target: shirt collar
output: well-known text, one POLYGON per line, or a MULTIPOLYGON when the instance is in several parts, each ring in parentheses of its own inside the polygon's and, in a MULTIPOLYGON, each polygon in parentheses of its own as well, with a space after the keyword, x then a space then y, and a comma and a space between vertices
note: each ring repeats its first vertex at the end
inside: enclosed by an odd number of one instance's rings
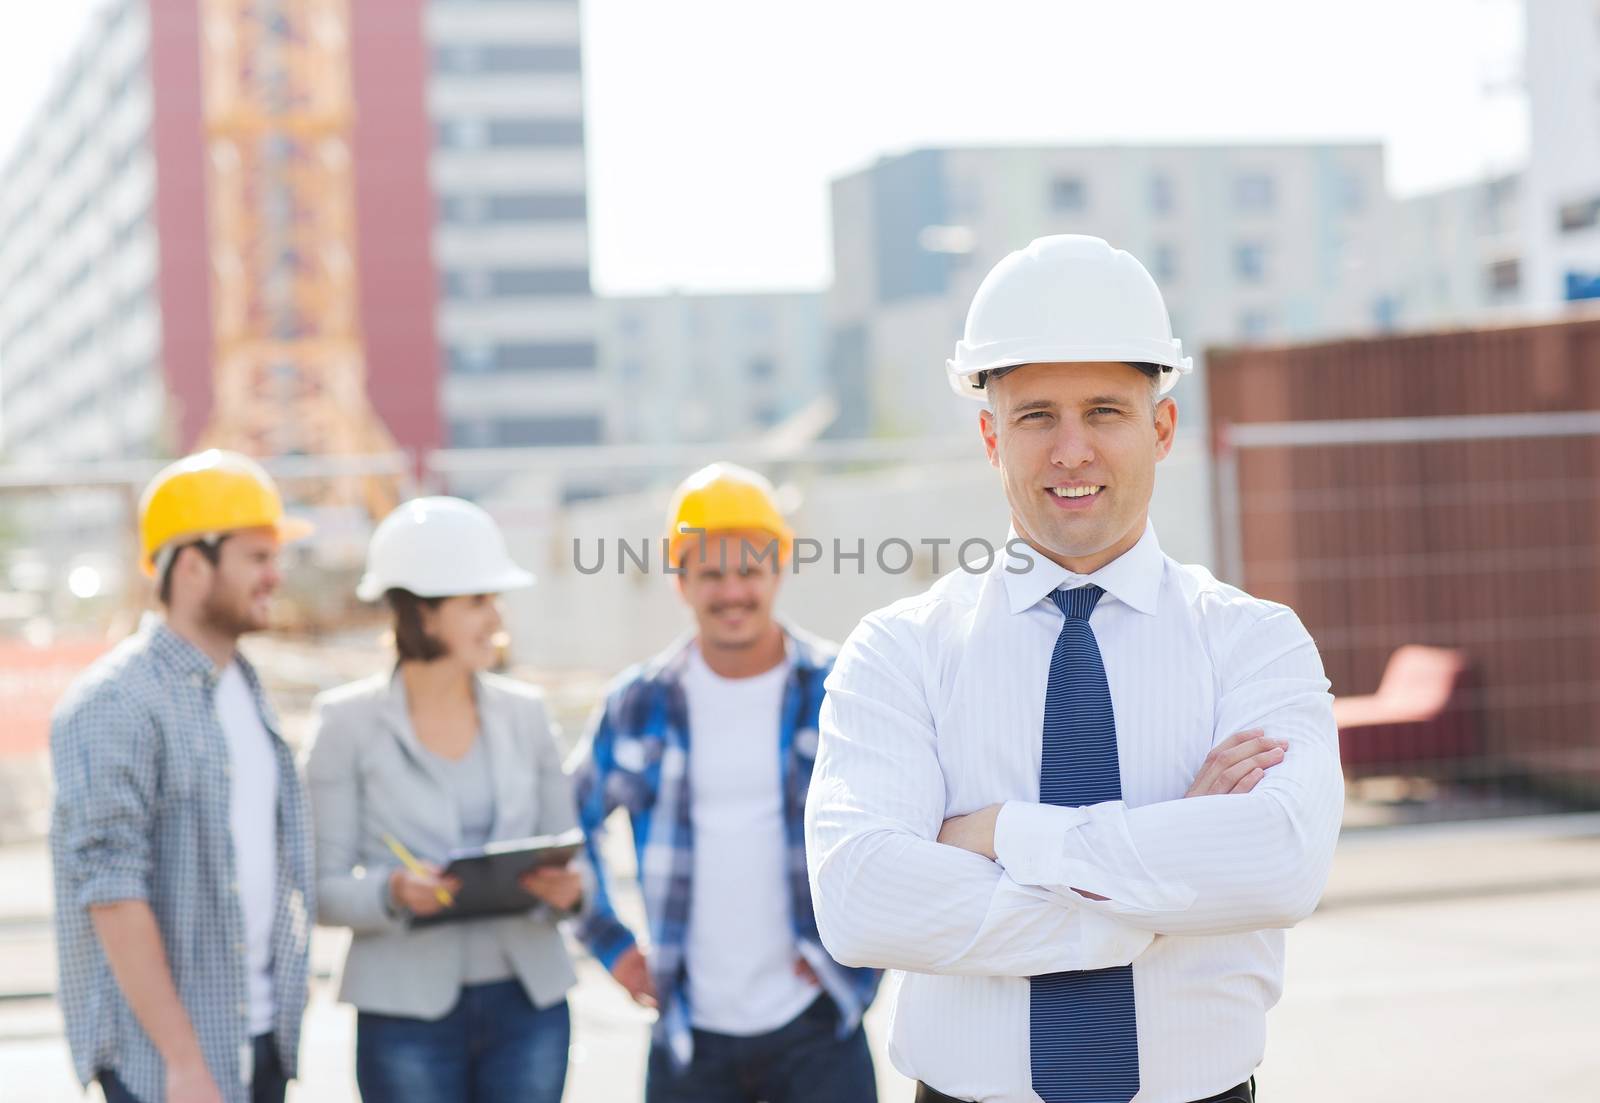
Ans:
POLYGON ((142 620, 141 629, 149 638, 151 651, 181 675, 201 675, 208 676, 220 674, 210 658, 191 642, 170 628, 162 618, 153 613, 146 613, 142 620))
MULTIPOLYGON (((1142 614, 1155 615, 1165 560, 1152 523, 1147 521, 1144 533, 1131 549, 1091 574, 1079 575, 1045 557, 1028 546, 1025 557, 1008 553, 998 556, 996 569, 1002 572, 1010 612, 1015 614, 1033 606, 1053 590, 1093 584, 1142 614)), ((1014 528, 1008 535, 1007 548, 1020 539, 1014 528)))

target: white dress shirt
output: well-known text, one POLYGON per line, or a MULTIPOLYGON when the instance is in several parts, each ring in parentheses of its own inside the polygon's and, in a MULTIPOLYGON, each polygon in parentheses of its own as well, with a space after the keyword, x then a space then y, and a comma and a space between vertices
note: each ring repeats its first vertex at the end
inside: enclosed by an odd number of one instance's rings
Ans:
POLYGON ((1291 609, 1257 599, 1166 557, 1149 527, 1134 548, 1090 576, 1077 576, 1016 541, 983 575, 957 569, 926 592, 868 615, 848 638, 827 684, 818 757, 807 808, 807 848, 816 915, 824 944, 842 964, 905 970, 890 1031, 890 1057, 899 1070, 959 1099, 1033 1102, 1029 1058, 1030 975, 1133 964, 1141 1076, 1137 1103, 1187 1103, 1247 1080, 1264 1054, 1266 1012, 1280 997, 1285 929, 1312 912, 1325 883, 1341 818, 1343 787, 1327 680, 1313 642, 1291 609), (1115 713, 1123 800, 1080 808, 1039 805, 1038 800, 1044 700, 1051 654, 1063 620, 1049 591, 1092 583, 1106 590, 1089 620, 1102 653, 1115 713), (1287 755, 1250 794, 1183 799, 1213 744, 1257 726, 1288 742, 1287 755), (944 819, 1003 802, 994 838, 998 862, 934 842, 944 819))

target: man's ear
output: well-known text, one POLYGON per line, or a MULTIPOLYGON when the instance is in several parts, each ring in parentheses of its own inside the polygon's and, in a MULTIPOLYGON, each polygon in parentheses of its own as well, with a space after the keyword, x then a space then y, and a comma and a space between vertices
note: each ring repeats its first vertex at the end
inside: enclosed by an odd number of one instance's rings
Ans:
POLYGON ((1157 436, 1157 449, 1156 458, 1158 462, 1165 459, 1173 447, 1178 420, 1178 411, 1175 401, 1169 397, 1163 397, 1158 400, 1155 411, 1155 425, 1157 436))
POLYGON ((999 468, 998 451, 998 432, 997 413, 993 410, 986 408, 979 413, 979 428, 984 444, 989 463, 994 467, 999 468))

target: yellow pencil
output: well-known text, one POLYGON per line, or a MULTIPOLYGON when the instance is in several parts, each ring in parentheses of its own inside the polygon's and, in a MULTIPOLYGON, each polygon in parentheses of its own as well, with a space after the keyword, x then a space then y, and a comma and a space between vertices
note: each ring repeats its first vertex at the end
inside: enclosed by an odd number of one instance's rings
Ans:
MULTIPOLYGON (((383 837, 389 848, 408 870, 420 876, 431 876, 418 860, 398 839, 386 833, 383 837)), ((453 896, 445 889, 440 887, 435 889, 435 897, 442 906, 453 906, 453 896)))

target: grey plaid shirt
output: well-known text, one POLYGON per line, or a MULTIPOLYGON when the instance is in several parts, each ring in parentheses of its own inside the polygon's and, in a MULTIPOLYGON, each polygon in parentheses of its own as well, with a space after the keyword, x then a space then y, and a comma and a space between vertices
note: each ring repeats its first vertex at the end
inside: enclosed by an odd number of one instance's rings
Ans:
MULTIPOLYGON (((146 900, 154 912, 180 999, 193 1023, 205 1061, 228 1103, 248 1103, 252 1072, 245 938, 235 876, 230 817, 231 759, 213 700, 218 674, 207 656, 152 617, 139 632, 84 672, 61 703, 52 722, 51 751, 56 788, 51 833, 60 978, 59 999, 76 1071, 85 1085, 99 1070, 112 1070, 143 1103, 163 1103, 164 1064, 121 994, 91 924, 89 906, 121 900, 146 900)), ((314 913, 311 833, 307 799, 255 673, 241 658, 239 663, 276 747, 279 775, 277 892, 273 931, 274 1032, 284 1070, 293 1077, 306 995, 310 918, 314 913)))

